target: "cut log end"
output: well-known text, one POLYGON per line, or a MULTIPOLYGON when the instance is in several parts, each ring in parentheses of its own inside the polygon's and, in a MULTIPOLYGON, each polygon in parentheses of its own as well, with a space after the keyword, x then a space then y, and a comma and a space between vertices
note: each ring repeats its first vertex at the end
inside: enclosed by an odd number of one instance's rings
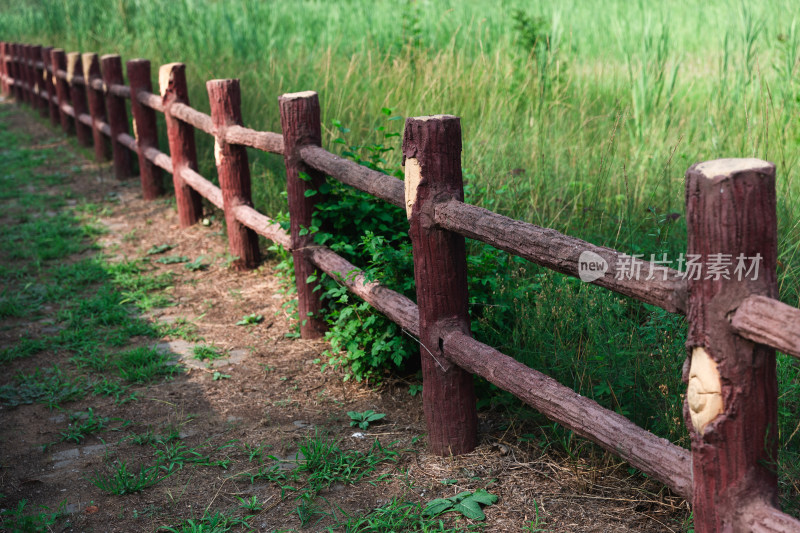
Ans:
POLYGON ((281 95, 279 99, 283 101, 288 100, 303 99, 317 97, 318 95, 316 91, 301 91, 303 92, 288 93, 281 95))
POLYGON ((421 179, 421 167, 418 160, 415 158, 409 158, 405 160, 405 203, 407 218, 411 218, 413 206, 416 201, 417 191, 418 186, 421 179))
POLYGON ((694 170, 708 179, 713 179, 717 177, 727 177, 741 172, 750 171, 761 173, 770 173, 774 172, 774 164, 766 161, 754 158, 729 158, 727 159, 719 159, 700 163, 695 166, 694 170))
POLYGON ((445 120, 458 119, 460 118, 453 115, 445 114, 436 114, 438 115, 421 116, 413 117, 414 120, 423 122, 431 120, 445 120))
POLYGON ((185 69, 185 64, 181 63, 169 63, 161 66, 159 70, 159 87, 161 96, 164 97, 169 89, 170 85, 174 78, 175 72, 182 69, 185 69))
POLYGON ((721 390, 720 378, 716 363, 703 347, 696 347, 692 352, 689 380, 687 391, 687 398, 691 420, 694 428, 698 434, 702 435, 706 427, 722 413, 724 408, 721 390))

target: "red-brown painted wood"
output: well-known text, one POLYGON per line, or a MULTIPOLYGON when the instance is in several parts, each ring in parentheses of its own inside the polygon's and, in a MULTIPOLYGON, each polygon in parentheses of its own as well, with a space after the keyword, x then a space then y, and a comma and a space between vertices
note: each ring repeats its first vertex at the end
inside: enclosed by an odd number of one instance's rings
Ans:
POLYGON ((104 99, 102 91, 92 87, 92 80, 102 80, 99 58, 97 54, 93 53, 83 53, 82 58, 83 76, 86 83, 85 87, 89 112, 92 118, 92 134, 95 158, 98 161, 105 161, 109 160, 111 152, 110 141, 103 133, 100 127, 100 123, 107 122, 104 99))
POLYGON ((164 194, 162 170, 146 157, 146 150, 150 148, 158 149, 158 135, 155 111, 143 105, 136 95, 142 91, 152 94, 151 68, 149 59, 133 59, 126 62, 128 78, 131 89, 131 105, 134 121, 134 131, 139 149, 138 155, 141 185, 144 199, 152 200, 164 194))
POLYGON ((0 88, 4 97, 9 97, 9 89, 7 81, 8 72, 7 71, 7 43, 4 41, 0 41, 0 88))
POLYGON ((25 101, 24 85, 25 81, 22 64, 22 43, 13 43, 12 48, 13 55, 12 62, 13 75, 15 80, 14 90, 15 98, 20 102, 25 101))
MULTIPOLYGON (((735 517, 739 509, 756 500, 773 507, 777 505, 777 394, 775 350, 740 337, 734 331, 728 319, 743 301, 754 294, 776 298, 777 227, 776 216, 775 168, 771 163, 753 159, 712 161, 691 166, 686 175, 688 254, 699 254, 704 267, 699 279, 689 278, 687 361, 683 375, 689 386, 684 412, 692 439, 694 494, 692 501, 696 533, 750 531, 737 525, 735 517), (688 379, 702 359, 702 348, 717 365, 719 380, 688 379), (691 416, 712 404, 714 388, 721 393, 722 405, 705 427, 695 428, 691 416), (741 281, 735 271, 740 253, 745 258, 761 257, 757 275, 744 272, 741 281), (725 257, 730 257, 729 279, 716 275, 707 265, 723 263, 725 257)), ((753 263, 745 261, 746 268, 753 263)))
POLYGON ((216 132, 214 151, 220 186, 222 190, 230 253, 238 258, 231 265, 238 269, 252 269, 259 265, 260 259, 258 236, 255 232, 237 220, 235 212, 236 207, 243 205, 252 207, 251 188, 251 179, 246 147, 230 144, 224 140, 224 132, 229 126, 242 126, 241 101, 239 79, 209 80, 206 85, 210 103, 212 121, 216 132))
POLYGON ((69 84, 71 100, 75 116, 75 123, 76 135, 79 143, 84 146, 91 146, 93 142, 92 133, 92 128, 79 120, 80 115, 88 113, 88 109, 85 85, 75 81, 75 77, 83 77, 83 66, 80 52, 71 52, 67 54, 67 80, 69 84))
POLYGON ((48 94, 47 104, 51 125, 55 127, 60 123, 60 119, 58 107, 56 100, 56 91, 52 69, 52 55, 53 47, 43 47, 41 58, 44 65, 43 77, 44 87, 48 94))
POLYGON ((585 437, 654 478, 685 498, 690 498, 692 493, 691 456, 688 451, 639 427, 623 416, 601 406, 589 398, 584 397, 553 379, 474 339, 458 330, 449 331, 445 329, 441 334, 444 340, 444 355, 455 363, 516 396, 549 418, 585 437))
POLYGON ((67 134, 74 132, 74 120, 63 110, 63 105, 68 104, 69 100, 70 91, 66 80, 56 75, 57 70, 66 70, 66 56, 63 49, 53 49, 51 53, 51 62, 55 80, 55 85, 58 104, 58 109, 62 130, 67 134))
POLYGON ((42 45, 34 45, 31 49, 31 59, 33 66, 34 77, 35 85, 34 89, 36 106, 42 116, 47 116, 49 106, 46 99, 45 100, 46 88, 43 76, 43 69, 39 64, 42 60, 42 45))
POLYGON ((292 242, 292 250, 298 297, 298 314, 301 324, 300 330, 302 338, 317 338, 322 336, 326 328, 324 321, 319 317, 322 307, 320 291, 314 291, 315 283, 307 283, 307 279, 315 272, 315 267, 305 256, 303 249, 313 243, 313 236, 309 234, 301 235, 301 229, 311 227, 314 208, 319 195, 305 196, 306 191, 316 191, 324 181, 324 176, 303 162, 299 152, 300 147, 311 145, 320 146, 321 140, 320 107, 317 93, 312 91, 281 95, 279 99, 281 122, 284 141, 284 158, 287 175, 287 186, 292 242), (309 177, 308 181, 300 178, 301 172, 309 177))
POLYGON ((28 104, 34 109, 38 109, 38 97, 35 91, 36 86, 35 71, 33 60, 33 45, 25 45, 25 58, 27 75, 28 91, 28 104))
POLYGON ((608 268, 604 275, 591 282, 593 283, 652 305, 656 305, 672 312, 686 314, 686 282, 676 270, 637 259, 613 249, 599 246, 548 228, 544 228, 495 213, 480 207, 453 200, 437 204, 434 216, 436 223, 446 229, 457 232, 466 237, 486 242, 494 247, 522 257, 532 262, 571 276, 579 277, 581 255, 585 252, 591 252, 605 260, 608 268), (638 276, 618 276, 618 272, 625 272, 625 268, 630 272, 638 271, 638 276))
POLYGON ((765 344, 787 354, 800 358, 800 309, 788 305, 774 299, 755 295, 744 300, 731 318, 731 324, 738 334, 755 342, 765 344))
MULTIPOLYGON (((133 176, 132 161, 129 149, 120 142, 118 136, 124 133, 129 135, 129 125, 125 99, 108 91, 105 96, 106 111, 111 133, 111 142, 114 172, 116 178, 121 180, 133 176)), ((103 80, 106 86, 124 83, 121 59, 119 55, 111 54, 100 57, 103 80)))
POLYGON ((189 185, 181 174, 187 169, 198 170, 194 132, 193 127, 174 117, 171 111, 172 105, 180 103, 189 105, 188 93, 185 70, 185 65, 181 63, 172 63, 161 66, 159 72, 159 79, 160 91, 163 101, 171 159, 173 167, 173 180, 180 224, 183 227, 188 227, 199 221, 202 216, 202 204, 200 194, 189 185))
POLYGON ((21 44, 21 52, 23 73, 23 77, 25 84, 24 99, 27 104, 34 108, 36 103, 33 89, 34 85, 33 73, 31 65, 31 45, 25 44, 21 44))
POLYGON ((30 103, 30 98, 28 88, 29 79, 28 79, 27 56, 27 44, 19 43, 17 49, 17 54, 19 74, 19 78, 21 82, 21 86, 22 90, 21 95, 22 96, 21 101, 26 103, 30 103))
POLYGON ((410 118, 406 120, 403 144, 403 158, 407 171, 407 187, 417 192, 415 200, 407 197, 406 202, 411 208, 409 220, 420 321, 420 349, 423 377, 423 402, 430 450, 437 455, 458 455, 472 451, 477 443, 477 426, 476 403, 472 375, 448 360, 444 355, 440 330, 445 325, 469 335, 470 329, 468 306, 465 240, 463 236, 433 226, 434 203, 449 199, 464 200, 461 164, 461 130, 459 117, 445 116, 410 118), (409 175, 409 168, 417 161, 420 169, 418 184, 409 175))

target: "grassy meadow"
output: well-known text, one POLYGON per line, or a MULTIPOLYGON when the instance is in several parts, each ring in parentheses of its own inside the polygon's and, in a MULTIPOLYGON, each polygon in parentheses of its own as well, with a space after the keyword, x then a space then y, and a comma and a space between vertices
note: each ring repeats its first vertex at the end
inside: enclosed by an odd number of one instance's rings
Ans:
MULTIPOLYGON (((192 105, 207 112, 206 79, 240 77, 246 126, 280 132, 277 97, 286 92, 317 90, 322 104, 323 146, 340 153, 342 143, 391 172, 398 168, 401 122, 387 117, 449 113, 462 117, 467 201, 629 253, 678 255, 685 247, 683 175, 694 162, 725 157, 756 157, 776 162, 778 173, 780 299, 792 305, 800 305, 800 65, 800 12, 793 1, 742 2, 731 0, 637 2, 617 0, 519 1, 301 1, 295 2, 158 0, 109 2, 40 0, 23 4, 0 1, 0 39, 55 45, 67 49, 150 58, 154 66, 175 61, 187 62, 192 105)), ((673 441, 688 445, 681 415, 685 320, 471 244, 471 269, 475 330, 485 340, 673 441)), ((800 372, 795 361, 780 355, 781 436, 786 456, 784 496, 796 495, 788 469, 800 447, 795 429, 800 415, 800 372)), ((256 206, 272 216, 285 210, 282 159, 251 152, 256 206)), ((378 366, 390 357, 340 339, 343 349, 364 352, 361 364, 378 366)), ((213 176, 212 140, 199 138, 203 175, 213 176)), ((362 237, 362 252, 390 253, 362 237)), ((501 394, 483 403, 515 405, 501 394)), ((551 430, 570 449, 569 435, 551 430)), ((370 266, 387 263, 374 253, 370 266)), ((413 288, 399 281, 396 285, 413 295, 413 288)))

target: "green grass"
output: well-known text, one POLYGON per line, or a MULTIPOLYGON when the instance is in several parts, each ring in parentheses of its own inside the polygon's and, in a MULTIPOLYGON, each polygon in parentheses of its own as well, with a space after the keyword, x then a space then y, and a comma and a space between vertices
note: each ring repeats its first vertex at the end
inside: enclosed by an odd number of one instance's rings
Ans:
POLYGON ((123 462, 118 462, 108 474, 96 473, 92 475, 89 479, 91 483, 101 490, 110 494, 117 495, 122 495, 136 493, 154 485, 169 475, 169 474, 162 475, 157 466, 146 467, 142 464, 138 471, 134 470, 129 471, 127 463, 123 462))
POLYGON ((0 363, 5 365, 46 352, 64 356, 64 363, 48 363, 18 372, 6 372, 7 378, 0 383, 0 403, 10 406, 41 402, 54 409, 90 394, 112 396, 118 404, 136 399, 118 379, 102 374, 116 370, 123 379, 137 384, 179 372, 179 366, 167 364, 169 356, 146 349, 120 351, 134 336, 157 337, 169 330, 151 325, 134 312, 168 304, 167 290, 171 287, 171 274, 153 274, 149 265, 142 261, 110 262, 99 253, 85 254, 97 249, 93 239, 102 233, 94 218, 103 212, 103 207, 80 203, 72 210, 65 203, 71 192, 63 188, 69 175, 40 169, 51 156, 66 168, 76 170, 74 155, 62 148, 33 149, 23 147, 32 144, 24 134, 5 130, 0 133, 0 143, 3 147, 3 180, 4 230, 0 238, 0 319, 42 320, 51 331, 37 337, 24 335, 14 344, 0 350, 0 363))
POLYGON ((214 346, 208 345, 198 345, 193 348, 193 357, 201 361, 208 360, 212 361, 218 359, 223 358, 227 356, 226 352, 214 346))
POLYGON ((121 378, 133 383, 146 383, 161 377, 171 377, 183 369, 173 361, 169 354, 152 347, 140 347, 124 351, 117 355, 115 363, 121 378))
POLYGON ((27 506, 28 501, 22 498, 14 509, 5 509, 0 512, 0 526, 3 530, 24 533, 33 533, 51 530, 51 526, 55 525, 58 521, 66 515, 65 507, 66 499, 57 510, 52 510, 45 506, 39 506, 39 511, 31 511, 27 506))
POLYGON ((356 533, 365 533, 379 531, 397 531, 427 533, 449 533, 479 531, 483 530, 482 524, 462 524, 456 525, 447 524, 442 518, 429 516, 424 512, 426 507, 419 503, 405 501, 400 498, 393 498, 390 502, 383 506, 373 509, 364 515, 349 517, 345 520, 327 528, 329 532, 356 533))

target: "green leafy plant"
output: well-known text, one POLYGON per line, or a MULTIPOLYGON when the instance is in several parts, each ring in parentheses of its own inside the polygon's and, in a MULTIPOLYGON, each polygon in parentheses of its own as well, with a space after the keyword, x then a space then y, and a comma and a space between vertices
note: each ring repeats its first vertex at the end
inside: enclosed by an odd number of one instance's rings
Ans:
POLYGON ((371 410, 368 410, 363 412, 359 412, 351 411, 347 413, 351 420, 350 423, 351 427, 358 427, 362 429, 367 429, 371 423, 375 422, 382 419, 386 416, 384 413, 377 413, 371 410))
POLYGON ((155 260, 154 262, 162 264, 169 264, 186 263, 190 261, 189 257, 181 255, 174 255, 170 256, 166 256, 155 260))
POLYGON ((226 353, 218 348, 210 345, 198 345, 193 348, 193 354, 194 358, 202 361, 207 360, 214 360, 226 357, 226 353))
POLYGON ((240 507, 251 511, 258 512, 263 509, 263 504, 255 494, 248 499, 236 496, 240 503, 240 507))
POLYGON ((129 494, 141 491, 157 483, 168 476, 169 474, 161 476, 158 466, 145 467, 141 465, 138 472, 129 472, 128 467, 126 462, 119 462, 110 474, 105 475, 96 473, 89 478, 93 485, 110 494, 119 495, 129 494))
POLYGON ((264 321, 264 316, 260 314, 249 314, 251 315, 246 315, 242 317, 242 319, 236 322, 236 325, 243 326, 255 325, 260 323, 264 321))
MULTIPOLYGON (((90 435, 101 431, 107 428, 109 423, 112 419, 108 417, 96 417, 94 410, 90 407, 84 412, 73 413, 70 417, 71 422, 67 429, 61 431, 59 442, 70 441, 78 443, 90 435)), ((121 420, 117 418, 112 420, 121 420)))
POLYGON ((193 261, 192 261, 185 264, 183 267, 191 271, 199 271, 206 270, 211 264, 203 262, 204 256, 200 256, 193 261))
POLYGON ((175 374, 182 371, 182 367, 174 363, 169 354, 164 353, 153 347, 139 347, 119 353, 115 362, 121 378, 134 383, 145 383, 161 377, 171 377, 175 374))
POLYGON ((175 245, 167 244, 163 244, 159 245, 155 245, 148 249, 146 253, 148 255, 155 255, 163 253, 172 249, 175 245))
POLYGON ((449 498, 441 498, 430 501, 425 508, 424 514, 431 516, 436 516, 453 511, 461 513, 466 517, 473 520, 485 520, 485 515, 480 505, 488 506, 495 503, 499 497, 490 493, 483 489, 472 492, 466 491, 449 498))
POLYGON ((55 511, 51 511, 49 507, 41 505, 39 512, 26 512, 27 500, 23 499, 18 502, 16 508, 10 509, 4 509, 0 511, 0 528, 4 531, 25 533, 29 532, 34 533, 42 531, 52 531, 51 526, 55 525, 59 519, 66 515, 66 501, 63 501, 55 511))

